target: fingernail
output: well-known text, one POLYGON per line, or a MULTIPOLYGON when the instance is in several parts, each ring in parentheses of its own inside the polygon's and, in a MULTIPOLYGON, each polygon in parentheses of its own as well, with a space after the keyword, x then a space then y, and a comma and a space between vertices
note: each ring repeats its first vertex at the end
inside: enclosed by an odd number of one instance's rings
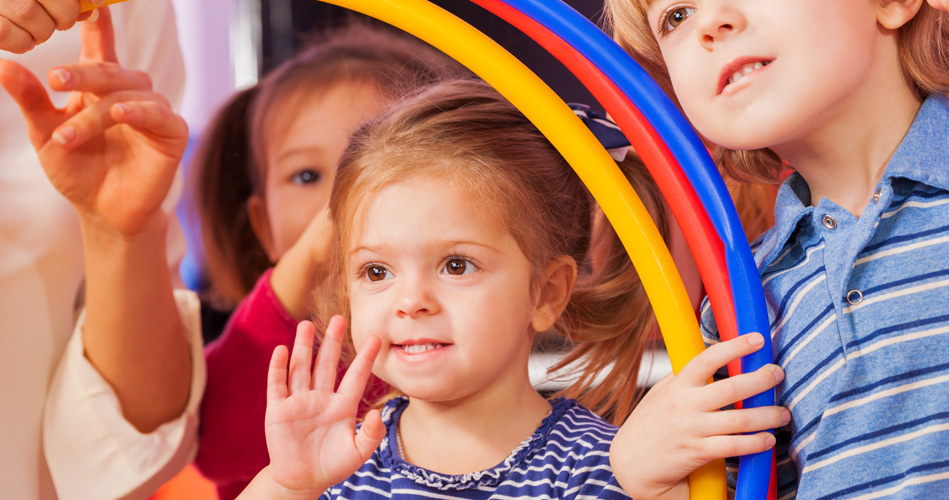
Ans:
POLYGON ((775 446, 776 440, 775 436, 769 433, 768 433, 765 438, 765 443, 768 448, 775 446))
POLYGON ((115 107, 121 115, 126 116, 130 115, 131 113, 131 107, 124 103, 116 103, 115 107))
POLYGON ((60 129, 52 134, 52 138, 57 142, 62 145, 66 145, 76 137, 76 131, 74 127, 70 126, 65 126, 60 129))
POLYGON ((776 383, 779 383, 783 381, 785 377, 783 370, 779 366, 775 365, 770 365, 774 379, 775 379, 776 383))
POLYGON ((33 50, 36 46, 36 44, 34 40, 31 40, 30 44, 27 49, 27 51, 29 51, 33 50))
POLYGON ((91 0, 92 4, 98 7, 104 5, 106 1, 107 0, 91 0))
POLYGON ((71 73, 67 70, 60 68, 52 71, 53 76, 55 76, 60 83, 64 85, 71 80, 71 73))
POLYGON ((782 419, 783 417, 783 423, 785 424, 789 423, 791 419, 791 415, 790 411, 785 408, 783 411, 782 419))
POLYGON ((749 343, 754 346, 758 347, 764 345, 764 339, 762 335, 757 332, 752 332, 747 335, 749 343))
POLYGON ((90 15, 86 20, 85 22, 94 22, 98 19, 99 15, 99 14, 98 10, 92 10, 91 14, 90 15))

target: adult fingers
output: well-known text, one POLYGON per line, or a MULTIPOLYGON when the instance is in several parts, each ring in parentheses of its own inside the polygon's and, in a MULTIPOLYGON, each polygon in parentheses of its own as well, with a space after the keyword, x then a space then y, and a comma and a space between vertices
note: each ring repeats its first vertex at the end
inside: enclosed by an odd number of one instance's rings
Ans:
POLYGON ((0 84, 17 104, 27 123, 28 134, 32 144, 38 148, 45 144, 57 123, 57 111, 40 81, 28 70, 19 64, 6 60, 0 60, 0 84))
POLYGON ((330 321, 323 337, 317 358, 317 365, 314 371, 314 378, 313 389, 332 392, 335 385, 338 363, 346 328, 346 320, 341 316, 333 316, 330 321))
POLYGON ((109 7, 102 7, 95 10, 98 15, 92 17, 81 25, 80 38, 81 44, 80 61, 89 61, 118 62, 115 47, 114 31, 109 7))
POLYGON ((28 33, 33 43, 38 44, 45 42, 53 33, 58 25, 56 21, 37 0, 3 0, 0 13, 0 17, 7 19, 21 29, 28 33))
POLYGON ((22 28, 12 21, 4 17, 0 16, 0 50, 18 54, 24 53, 32 49, 36 44, 30 32, 22 28))
POLYGON ((72 27, 76 22, 80 13, 80 3, 76 0, 38 0, 42 5, 45 10, 54 20, 56 24, 56 29, 61 30, 66 30, 72 27))
POLYGON ((357 354, 351 365, 347 370, 341 382, 337 394, 346 396, 354 411, 365 389, 375 358, 379 351, 381 344, 379 337, 371 336, 357 354))
POLYGON ((725 410, 708 415, 703 425, 708 435, 719 435, 755 433, 784 426, 790 421, 790 412, 785 408, 777 406, 764 407, 736 410, 725 410))
POLYGON ((142 71, 127 69, 116 63, 108 62, 92 62, 66 65, 54 68, 49 71, 47 77, 50 88, 56 91, 72 91, 92 93, 100 96, 110 93, 123 90, 152 90, 152 82, 150 76, 142 71))
POLYGON ((704 384, 720 369, 730 362, 760 349, 764 344, 764 340, 760 333, 753 332, 734 339, 708 347, 686 365, 679 375, 681 379, 695 385, 704 384))
POLYGON ((775 443, 775 438, 770 432, 761 432, 756 434, 740 435, 721 435, 704 438, 698 445, 698 451, 703 460, 710 461, 715 459, 733 457, 762 452, 771 449, 775 443))
POLYGON ((187 144, 188 130, 187 124, 182 117, 174 113, 168 105, 162 101, 148 100, 134 101, 136 100, 114 103, 110 108, 111 117, 115 123, 122 123, 153 137, 180 139, 181 154, 187 144))
POLYGON ((289 383, 288 385, 290 394, 308 390, 310 387, 310 381, 311 375, 310 370, 312 355, 313 343, 315 328, 311 322, 307 321, 303 321, 298 324, 296 335, 292 351, 290 356, 289 375, 289 383))
POLYGON ((742 374, 715 382, 703 389, 700 404, 704 408, 711 409, 721 408, 748 398, 772 388, 784 380, 784 371, 776 365, 770 364, 764 366, 752 373, 742 374))
POLYGON ((287 377, 287 363, 289 355, 286 346, 280 345, 274 349, 268 371, 267 388, 267 398, 268 404, 283 400, 288 396, 287 377))

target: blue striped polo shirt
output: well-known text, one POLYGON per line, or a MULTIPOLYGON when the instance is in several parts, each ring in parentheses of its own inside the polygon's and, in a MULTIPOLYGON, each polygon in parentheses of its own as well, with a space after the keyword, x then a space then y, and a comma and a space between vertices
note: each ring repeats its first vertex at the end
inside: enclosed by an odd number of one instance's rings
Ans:
POLYGON ((402 460, 399 455, 396 435, 400 416, 409 403, 404 397, 388 401, 381 414, 388 434, 368 461, 352 476, 323 494, 323 499, 350 499, 393 498, 542 500, 549 499, 629 499, 616 481, 609 463, 609 450, 616 428, 571 399, 556 399, 551 401, 551 412, 532 435, 513 451, 509 457, 492 469, 461 475, 447 475, 420 468, 402 460))
MULTIPOLYGON (((800 499, 949 498, 949 137, 949 103, 945 96, 932 96, 924 102, 912 125, 887 166, 876 191, 859 218, 825 198, 812 207, 808 188, 802 177, 793 173, 779 190, 775 212, 776 225, 759 239, 755 253, 769 311, 775 362, 785 370, 786 379, 777 389, 777 403, 790 409, 793 417, 788 429, 778 431, 779 497, 800 499)), ((714 320, 706 302, 703 306, 702 329, 708 343, 719 341, 714 320)))

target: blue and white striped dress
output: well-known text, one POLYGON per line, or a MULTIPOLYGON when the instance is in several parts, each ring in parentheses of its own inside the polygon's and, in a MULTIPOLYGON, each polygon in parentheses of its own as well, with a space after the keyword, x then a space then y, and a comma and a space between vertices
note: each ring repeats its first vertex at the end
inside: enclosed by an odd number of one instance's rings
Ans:
MULTIPOLYGON (((776 363, 786 371, 786 378, 777 391, 778 403, 792 410, 790 432, 778 433, 779 471, 779 497, 804 499, 949 498, 949 101, 942 95, 927 99, 886 169, 878 190, 859 218, 825 198, 811 208, 809 189, 802 178, 794 173, 778 192, 775 227, 763 235, 755 253, 767 301, 776 363)), ((706 303, 703 309, 703 331, 709 343, 718 341, 714 321, 706 303)))
POLYGON ((351 477, 324 493, 323 499, 350 499, 395 498, 540 500, 549 499, 629 499, 615 479, 609 461, 609 450, 616 428, 571 399, 551 400, 552 410, 529 439, 525 440, 508 458, 492 469, 463 475, 444 475, 420 468, 401 460, 397 451, 396 436, 399 418, 408 404, 408 399, 397 398, 388 402, 381 413, 388 434, 369 460, 351 477))

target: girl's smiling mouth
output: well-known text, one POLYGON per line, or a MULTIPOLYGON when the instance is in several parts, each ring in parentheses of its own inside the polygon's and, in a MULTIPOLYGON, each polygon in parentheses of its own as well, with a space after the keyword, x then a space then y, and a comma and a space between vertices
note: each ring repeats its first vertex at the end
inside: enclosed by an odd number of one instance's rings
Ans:
POLYGON ((423 339, 424 340, 411 341, 400 344, 392 344, 394 351, 398 358, 407 361, 422 361, 434 358, 440 356, 452 344, 423 339))
POLYGON ((734 86, 741 82, 750 75, 756 74, 764 68, 768 66, 773 60, 750 57, 745 57, 736 59, 724 67, 720 74, 716 95, 726 94, 727 95, 736 91, 743 87, 734 86))

